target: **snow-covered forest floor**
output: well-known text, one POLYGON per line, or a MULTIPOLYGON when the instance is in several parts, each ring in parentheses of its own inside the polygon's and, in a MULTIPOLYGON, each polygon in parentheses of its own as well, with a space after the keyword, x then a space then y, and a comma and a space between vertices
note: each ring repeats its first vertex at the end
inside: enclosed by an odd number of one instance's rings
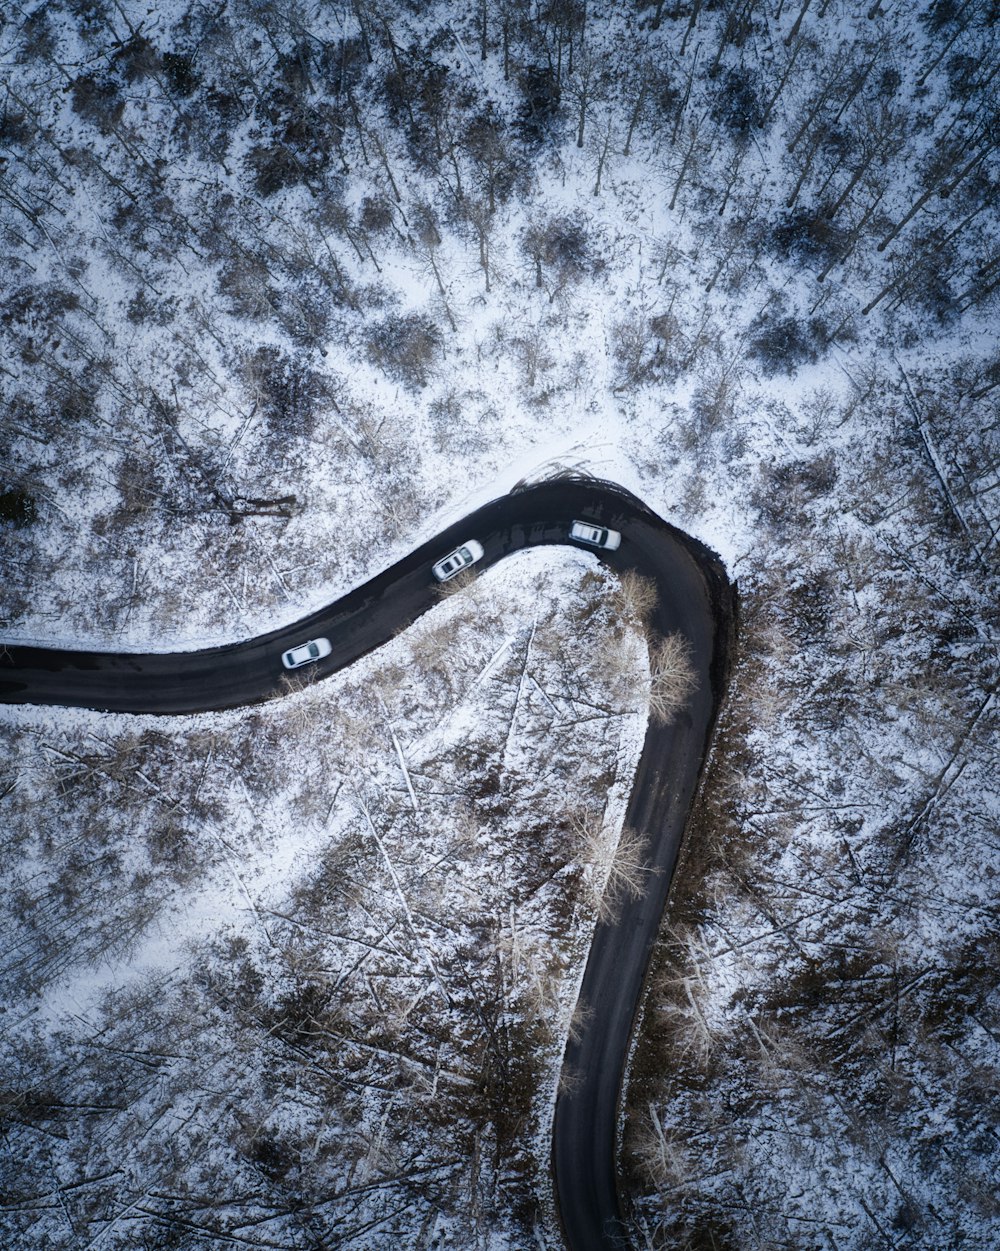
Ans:
POLYGON ((4 1246, 76 1246, 90 1238, 107 1247, 214 1245, 422 1245, 436 1232, 450 1245, 476 1245, 552 1216, 547 1161, 552 1103, 594 921, 601 907, 645 726, 642 636, 618 628, 620 591, 589 554, 525 552, 450 597, 393 643, 331 682, 303 684, 262 709, 178 719, 27 710, 2 731, 8 784, 2 907, 4 1035, 4 1246), (583 629, 608 641, 580 656, 572 634, 583 629))
MULTIPOLYGON (((1000 426, 997 23, 989 0, 894 5, 855 0, 690 0, 686 3, 220 3, 45 0, 8 6, 0 20, 0 326, 0 640, 149 650, 245 638, 329 601, 482 500, 563 466, 617 479, 721 554, 742 592, 740 648, 730 695, 671 900, 633 1058, 621 1157, 640 1247, 991 1250, 1000 1242, 997 715, 1000 426)), ((1 1231, 13 1247, 524 1247, 554 1244, 546 1120, 579 975, 642 733, 643 650, 620 591, 587 559, 564 552, 496 569, 350 675, 247 713, 166 722, 7 708, 0 778, 5 853, 1 1231)))

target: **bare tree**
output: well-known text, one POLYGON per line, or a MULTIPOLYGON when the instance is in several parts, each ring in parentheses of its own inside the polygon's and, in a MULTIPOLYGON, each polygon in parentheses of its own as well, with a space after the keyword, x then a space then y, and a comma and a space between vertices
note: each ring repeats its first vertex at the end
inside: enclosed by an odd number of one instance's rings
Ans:
POLYGON ((631 570, 625 570, 619 577, 619 586, 616 593, 617 608, 620 613, 631 625, 644 629, 657 604, 657 594, 655 585, 652 580, 631 570))
POLYGON ((437 259, 437 253, 442 241, 435 216, 430 206, 426 205, 417 214, 414 221, 415 235, 414 249, 423 269, 430 271, 434 279, 452 332, 457 332, 457 325, 449 302, 447 290, 441 274, 437 259))
POLYGON ((462 219, 469 229, 478 246, 478 262, 484 276, 486 293, 491 291, 491 247, 495 223, 493 211, 485 200, 466 197, 461 206, 462 219))
POLYGON ((579 149, 584 146, 585 127, 588 111, 593 102, 602 98, 606 81, 605 58, 597 55, 585 48, 577 59, 576 67, 567 87, 567 93, 575 104, 577 112, 576 145, 579 149))
POLYGON ((693 173, 697 171, 699 161, 704 149, 704 142, 701 135, 701 130, 703 119, 697 119, 688 123, 686 127, 686 143, 668 205, 669 210, 674 210, 682 186, 687 178, 693 173))
POLYGON ((650 715, 655 723, 668 724, 688 701, 698 686, 698 679, 691 658, 691 646, 688 640, 677 631, 660 639, 650 646, 650 715))
POLYGON ((630 826, 624 826, 616 843, 612 842, 604 828, 600 817, 592 813, 576 814, 570 821, 580 840, 589 872, 587 881, 588 895, 601 921, 612 921, 618 916, 621 905, 627 899, 640 899, 645 891, 650 869, 647 859, 648 837, 630 826))

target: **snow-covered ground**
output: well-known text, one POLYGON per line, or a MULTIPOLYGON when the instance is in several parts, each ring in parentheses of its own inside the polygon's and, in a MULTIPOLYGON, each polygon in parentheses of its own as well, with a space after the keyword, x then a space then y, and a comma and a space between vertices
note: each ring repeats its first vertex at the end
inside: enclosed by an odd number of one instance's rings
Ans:
MULTIPOLYGON (((720 553, 741 589, 744 621, 733 688, 675 888, 635 1056, 623 1146, 638 1227, 653 1246, 994 1248, 997 1048, 997 537, 1000 532, 994 25, 986 0, 908 6, 826 3, 352 5, 44 2, 21 5, 0 24, 0 224, 4 239, 0 449, 0 641, 173 649, 250 636, 334 599, 482 500, 564 467, 618 480, 720 553)), ((593 775, 566 774, 573 681, 573 613, 592 600, 611 622, 614 598, 575 557, 493 571, 448 626, 423 625, 343 679, 259 711, 174 723, 8 708, 0 783, 6 840, 7 1167, 18 1183, 0 1214, 29 1246, 198 1245, 224 1236, 263 1246, 284 1203, 279 1246, 447 1245, 495 1250, 551 1238, 545 1116, 595 899, 579 853, 594 819, 563 811, 571 783, 584 810, 611 789, 600 829, 616 836, 643 715, 587 720, 593 775), (416 835, 426 776, 442 780, 427 845, 416 835), (461 638, 463 680, 442 664, 442 638, 461 638), (348 759, 366 756, 366 786, 337 785, 348 759), (210 1185, 237 1206, 200 1207, 210 1185)))
POLYGON ((126 717, 26 709, 2 729, 8 774, 7 883, 3 901, 6 1088, 4 1227, 8 1246, 70 1245, 82 1230, 106 1247, 132 1248, 178 1219, 202 1240, 248 1237, 253 1245, 298 1245, 289 1200, 311 1207, 310 1223, 357 1246, 378 1247, 432 1224, 447 1246, 485 1245, 525 1220, 552 1222, 547 1160, 552 1105, 581 975, 645 729, 639 635, 620 637, 640 680, 615 688, 598 656, 581 667, 574 621, 605 633, 615 625, 614 582, 587 553, 523 552, 436 608, 405 634, 337 679, 305 687, 255 711, 182 718, 126 717), (57 1210, 46 1198, 54 1175, 66 1185, 57 1210))

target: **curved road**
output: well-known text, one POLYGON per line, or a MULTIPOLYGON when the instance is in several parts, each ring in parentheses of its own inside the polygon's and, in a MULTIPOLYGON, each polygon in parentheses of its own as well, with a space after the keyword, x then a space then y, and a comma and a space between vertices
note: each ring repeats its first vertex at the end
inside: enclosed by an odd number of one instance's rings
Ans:
POLYGON ((586 1024, 581 1036, 566 1047, 563 1081, 555 1109, 553 1152, 555 1186, 566 1243, 570 1251, 616 1251, 627 1246, 616 1180, 616 1132, 624 1068, 648 959, 662 915, 685 824, 727 678, 735 620, 735 595, 715 554, 665 522, 629 493, 613 484, 567 476, 521 488, 482 507, 332 605, 296 623, 246 642, 187 653, 115 654, 0 645, 0 702, 66 705, 113 711, 177 714, 247 705, 279 694, 283 688, 282 650, 312 637, 326 636, 333 645, 332 654, 310 668, 316 678, 331 674, 384 643, 438 601, 430 565, 467 538, 477 538, 485 548, 484 566, 528 546, 568 542, 569 523, 576 518, 593 519, 623 532, 621 549, 599 554, 616 570, 633 569, 655 581, 660 596, 652 624, 664 634, 678 629, 690 640, 701 684, 686 710, 669 727, 649 726, 625 821, 649 836, 652 872, 645 895, 624 905, 617 922, 597 927, 580 991, 586 1024))

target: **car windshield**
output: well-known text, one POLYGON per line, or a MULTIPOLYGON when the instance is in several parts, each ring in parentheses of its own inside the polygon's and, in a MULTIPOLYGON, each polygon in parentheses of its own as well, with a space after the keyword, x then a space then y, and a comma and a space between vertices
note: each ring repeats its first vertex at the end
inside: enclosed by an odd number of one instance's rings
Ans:
POLYGON ((316 659, 319 655, 319 648, 315 642, 310 642, 306 650, 309 656, 316 659))
POLYGON ((458 554, 462 561, 471 563, 472 559, 471 554, 468 549, 469 548, 463 546, 460 550, 458 554))

